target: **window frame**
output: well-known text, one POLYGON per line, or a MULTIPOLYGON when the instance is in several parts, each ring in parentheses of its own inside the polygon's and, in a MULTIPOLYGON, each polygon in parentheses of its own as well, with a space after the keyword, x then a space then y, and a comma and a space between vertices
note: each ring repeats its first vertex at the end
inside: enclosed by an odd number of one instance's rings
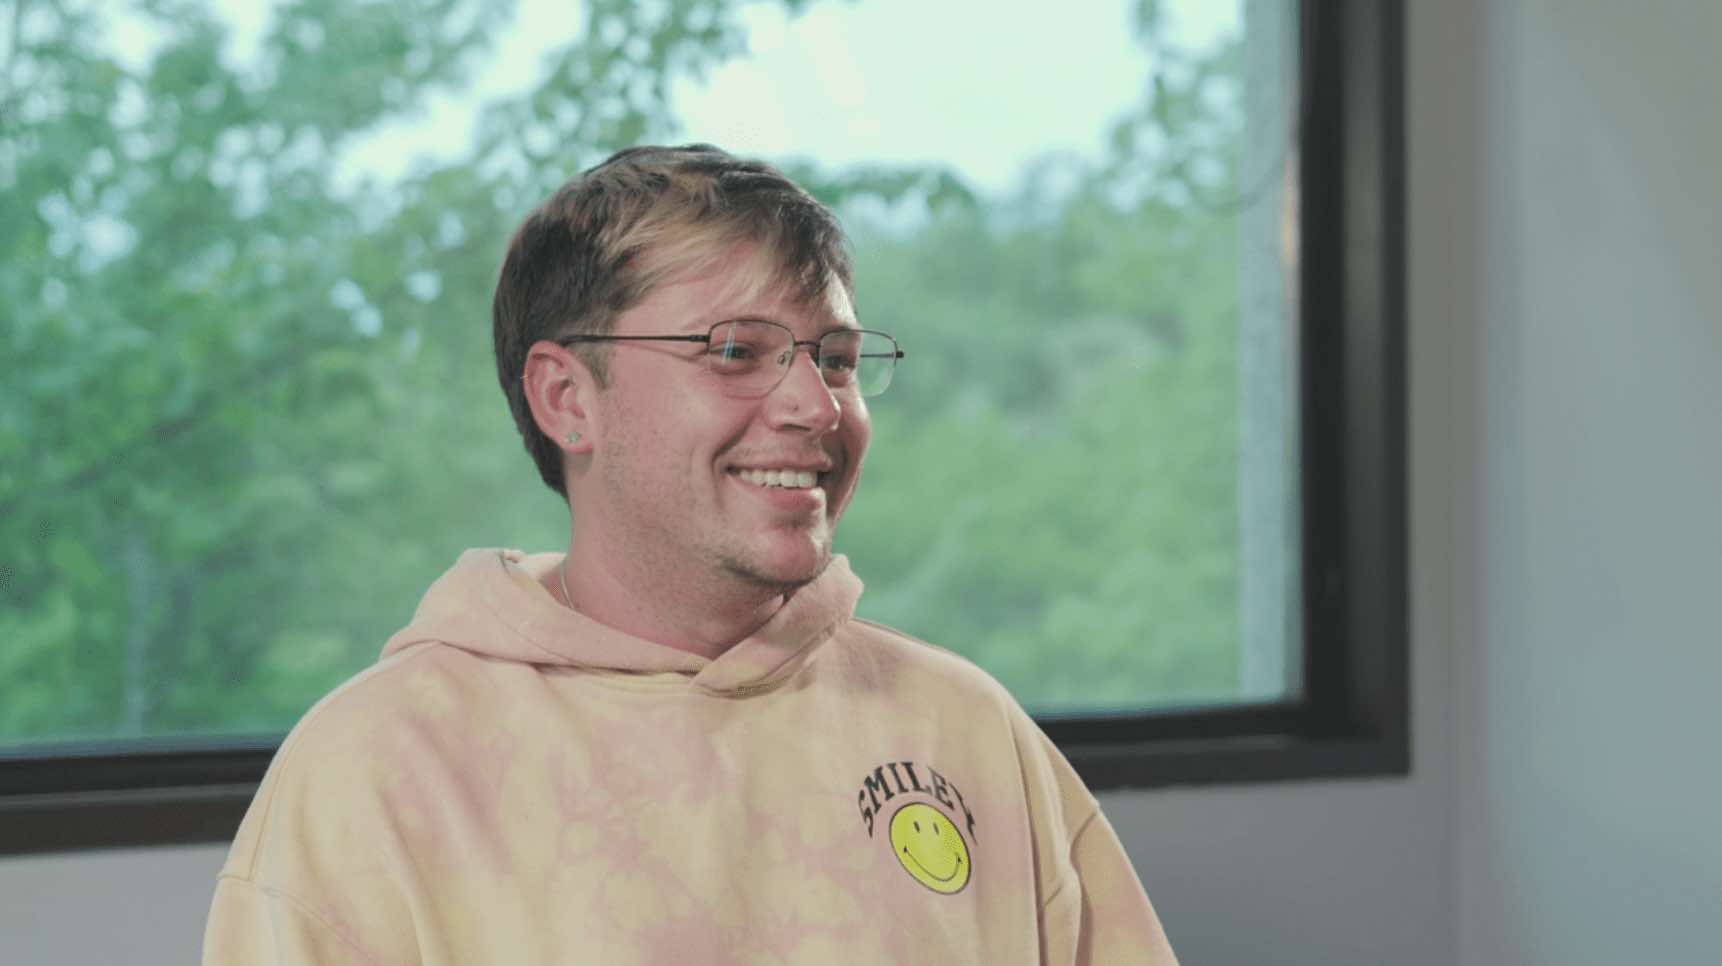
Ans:
MULTIPOLYGON (((1403 0, 1304 0, 1299 9, 1299 375, 1304 696, 1299 701, 1166 709, 1122 715, 1036 715, 1037 721, 1092 790, 1410 775, 1407 493, 1404 330, 1403 0)), ((284 735, 266 734, 192 739, 147 739, 0 749, 0 855, 230 842, 284 735)))
POLYGON ((1092 790, 1410 775, 1408 513, 1404 300, 1403 0, 1305 0, 1300 9, 1299 365, 1304 695, 1301 700, 1199 709, 1167 709, 1125 716, 1037 719, 1092 790))
POLYGON ((1403 0, 1306 0, 1300 8, 1299 359, 1303 665, 1303 699, 1205 709, 1167 709, 1129 715, 1037 719, 1092 790, 1410 775, 1408 497, 1404 309, 1403 0))

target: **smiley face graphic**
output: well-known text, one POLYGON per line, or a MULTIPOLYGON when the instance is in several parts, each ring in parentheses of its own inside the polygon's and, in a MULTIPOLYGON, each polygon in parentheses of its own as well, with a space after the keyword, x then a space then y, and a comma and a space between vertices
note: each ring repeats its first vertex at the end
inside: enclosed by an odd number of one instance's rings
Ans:
POLYGON ((890 837, 894 855, 912 877, 933 891, 952 895, 965 887, 971 876, 971 861, 967 845, 951 821, 935 808, 922 802, 901 806, 890 821, 890 837))

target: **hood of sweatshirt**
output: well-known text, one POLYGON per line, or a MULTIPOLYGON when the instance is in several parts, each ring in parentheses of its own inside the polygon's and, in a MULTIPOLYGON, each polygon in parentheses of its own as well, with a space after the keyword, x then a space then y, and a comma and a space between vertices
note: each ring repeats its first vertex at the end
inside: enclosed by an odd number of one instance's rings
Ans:
POLYGON ((492 658, 537 665, 564 666, 611 673, 684 675, 690 687, 713 693, 734 693, 766 689, 784 680, 806 665, 851 617, 864 585, 850 569, 846 556, 834 553, 822 575, 800 589, 759 629, 714 659, 627 634, 564 606, 539 584, 565 557, 560 551, 531 554, 509 548, 470 548, 427 590, 409 623, 386 642, 379 659, 425 644, 443 644, 492 658))

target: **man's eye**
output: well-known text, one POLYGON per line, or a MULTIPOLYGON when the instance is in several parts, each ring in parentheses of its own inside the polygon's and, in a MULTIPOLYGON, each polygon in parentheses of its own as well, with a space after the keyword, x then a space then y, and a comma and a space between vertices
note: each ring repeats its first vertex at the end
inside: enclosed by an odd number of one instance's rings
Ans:
POLYGON ((753 351, 751 347, 740 345, 724 345, 712 350, 713 354, 726 361, 743 361, 753 358, 753 351))
POLYGON ((843 355, 822 355, 821 360, 825 368, 840 370, 852 370, 856 367, 857 361, 853 356, 843 355))

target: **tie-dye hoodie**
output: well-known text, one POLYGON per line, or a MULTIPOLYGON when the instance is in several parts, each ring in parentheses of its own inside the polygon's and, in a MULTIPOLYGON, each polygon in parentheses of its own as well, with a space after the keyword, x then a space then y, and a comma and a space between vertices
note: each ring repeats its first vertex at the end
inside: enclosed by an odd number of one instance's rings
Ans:
POLYGON ((379 661, 312 706, 287 737, 246 814, 217 883, 202 956, 206 966, 265 964, 716 966, 720 964, 1097 964, 1135 966, 1176 962, 1158 919, 1107 818, 1060 752, 997 681, 963 658, 852 615, 862 586, 841 554, 754 634, 713 660, 631 636, 562 607, 538 582, 563 555, 474 548, 429 588, 410 624, 387 641, 379 661))

